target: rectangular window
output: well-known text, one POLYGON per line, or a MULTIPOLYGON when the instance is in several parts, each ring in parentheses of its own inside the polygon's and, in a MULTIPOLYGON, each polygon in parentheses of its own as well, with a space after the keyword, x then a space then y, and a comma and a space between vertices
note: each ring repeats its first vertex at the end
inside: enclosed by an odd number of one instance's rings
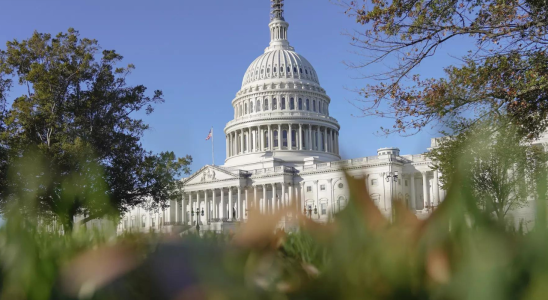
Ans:
POLYGON ((406 179, 405 181, 405 185, 407 188, 408 184, 408 181, 406 179))
POLYGON ((321 206, 321 213, 322 215, 326 215, 327 213, 327 205, 326 203, 322 203, 321 206))
POLYGON ((378 184, 378 180, 376 179, 372 179, 371 181, 371 185, 374 186, 376 186, 378 184))
POLYGON ((312 187, 311 186, 307 186, 307 192, 311 192, 312 191, 312 187))
POLYGON ((324 185, 320 185, 320 190, 324 191, 326 188, 326 186, 324 185))

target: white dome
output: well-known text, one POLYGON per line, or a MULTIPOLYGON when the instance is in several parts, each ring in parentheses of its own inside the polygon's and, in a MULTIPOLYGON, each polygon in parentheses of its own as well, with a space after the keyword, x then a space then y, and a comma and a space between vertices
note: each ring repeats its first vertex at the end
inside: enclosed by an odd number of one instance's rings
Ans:
POLYGON ((243 80, 242 87, 260 80, 277 79, 287 78, 290 79, 307 80, 315 83, 319 85, 319 81, 316 72, 308 60, 294 51, 286 49, 269 50, 253 61, 247 70, 243 80))

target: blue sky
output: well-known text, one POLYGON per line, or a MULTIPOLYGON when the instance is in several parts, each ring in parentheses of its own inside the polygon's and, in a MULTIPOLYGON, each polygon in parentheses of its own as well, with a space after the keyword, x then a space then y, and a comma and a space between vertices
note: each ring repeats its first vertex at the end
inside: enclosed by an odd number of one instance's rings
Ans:
MULTIPOLYGON (((155 152, 174 151, 180 156, 188 154, 194 157, 193 172, 211 162, 211 143, 204 141, 210 127, 214 127, 217 165, 225 160, 224 125, 233 118, 231 102, 240 87, 244 73, 251 62, 262 53, 269 42, 269 0, 241 0, 237 1, 215 0, 204 1, 174 0, 145 1, 141 0, 81 1, 66 0, 38 1, 16 0, 3 3, 4 14, 0 20, 0 48, 5 49, 5 41, 29 38, 34 30, 54 34, 72 27, 80 31, 82 37, 96 38, 104 49, 114 49, 124 56, 124 64, 133 63, 137 68, 128 80, 130 84, 143 84, 151 90, 159 89, 164 92, 166 103, 157 106, 153 115, 143 117, 151 127, 143 139, 144 147, 155 152)), ((355 21, 345 15, 335 0, 286 0, 286 19, 289 23, 289 41, 296 50, 310 61, 318 73, 321 84, 332 99, 330 112, 341 124, 340 143, 343 159, 375 155, 376 149, 389 146, 400 147, 404 155, 424 152, 430 143, 430 138, 438 135, 436 130, 427 130, 411 137, 375 135, 381 126, 390 126, 392 121, 385 119, 352 117, 361 113, 348 102, 358 97, 348 89, 364 86, 368 82, 355 78, 359 75, 346 67, 342 61, 359 61, 343 32, 355 28, 355 21)), ((448 55, 460 50, 454 45, 443 50, 437 56, 421 66, 420 73, 430 77, 442 76, 441 67, 453 61, 448 55)), ((381 70, 376 67, 360 71, 366 74, 381 70)))

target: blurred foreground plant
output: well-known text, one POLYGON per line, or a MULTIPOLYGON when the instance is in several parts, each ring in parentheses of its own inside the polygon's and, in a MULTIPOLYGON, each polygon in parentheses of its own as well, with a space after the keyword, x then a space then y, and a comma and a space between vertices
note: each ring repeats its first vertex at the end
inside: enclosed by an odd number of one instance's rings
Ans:
POLYGON ((545 298, 548 287, 545 283, 548 278, 548 235, 546 217, 546 187, 548 180, 545 166, 535 171, 536 215, 534 227, 527 233, 511 230, 478 205, 483 195, 472 190, 473 180, 466 172, 456 171, 447 187, 449 194, 427 220, 419 220, 398 201, 394 202, 395 212, 393 221, 386 220, 371 199, 362 179, 347 178, 351 195, 348 206, 329 223, 319 224, 290 209, 281 210, 273 215, 262 215, 255 211, 249 211, 249 220, 233 235, 220 235, 209 233, 179 237, 163 236, 116 236, 107 232, 75 232, 64 235, 47 233, 31 218, 16 209, 0 232, 0 264, 2 271, 2 299, 174 299, 422 299, 534 300, 545 298), (276 229, 280 219, 287 216, 298 217, 300 230, 287 233, 276 229))

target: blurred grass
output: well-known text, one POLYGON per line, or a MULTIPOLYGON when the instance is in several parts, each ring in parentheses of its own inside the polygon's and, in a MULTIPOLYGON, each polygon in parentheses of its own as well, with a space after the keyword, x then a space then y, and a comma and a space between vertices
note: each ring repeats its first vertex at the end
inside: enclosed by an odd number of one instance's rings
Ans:
POLYGON ((536 218, 530 231, 522 232, 499 222, 479 208, 472 192, 466 188, 470 183, 465 171, 455 177, 445 200, 427 220, 419 220, 400 203, 395 201, 394 221, 390 222, 383 217, 369 197, 363 181, 347 178, 351 194, 348 206, 329 224, 318 224, 300 215, 300 230, 289 233, 275 230, 278 221, 287 211, 271 217, 250 215, 249 222, 233 236, 212 234, 177 236, 146 234, 126 234, 119 236, 113 230, 78 230, 65 235, 47 231, 28 210, 11 209, 0 232, 0 299, 20 300, 73 299, 381 299, 457 299, 486 300, 523 299, 527 300, 546 299, 548 294, 548 234, 546 226, 546 168, 537 177, 536 218))

